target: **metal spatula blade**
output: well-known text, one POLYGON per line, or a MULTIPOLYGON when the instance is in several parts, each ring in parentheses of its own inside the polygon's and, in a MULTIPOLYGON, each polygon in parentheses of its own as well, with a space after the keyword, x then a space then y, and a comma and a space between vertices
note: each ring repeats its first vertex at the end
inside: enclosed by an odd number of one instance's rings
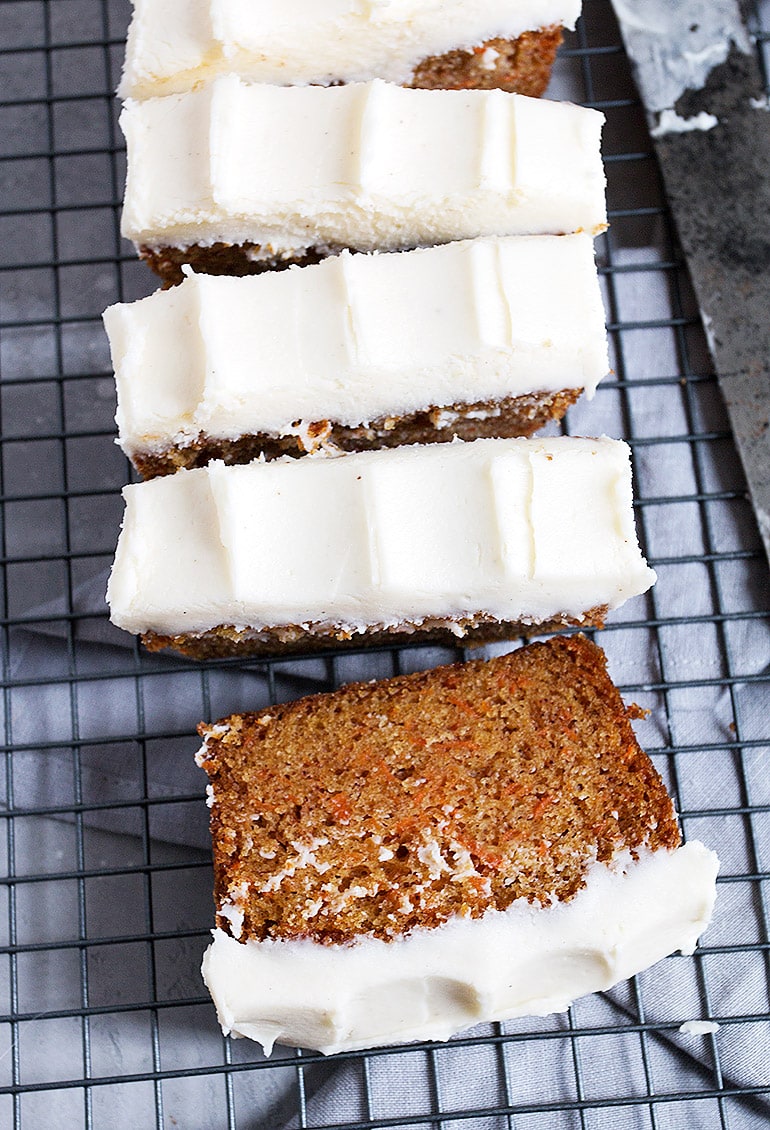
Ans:
POLYGON ((669 201, 693 283, 765 549, 770 560, 770 113, 758 62, 736 0, 612 0, 647 114, 669 201))

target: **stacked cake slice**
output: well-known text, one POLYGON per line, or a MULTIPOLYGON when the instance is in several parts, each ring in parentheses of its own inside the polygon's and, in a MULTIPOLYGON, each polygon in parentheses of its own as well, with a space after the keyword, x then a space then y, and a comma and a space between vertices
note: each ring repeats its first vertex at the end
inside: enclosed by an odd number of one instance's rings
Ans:
MULTIPOLYGON (((569 530, 587 509, 562 507, 550 534, 566 591, 542 601, 531 547, 541 536, 525 473, 492 476, 508 449, 407 456, 403 444, 489 439, 493 448, 561 416, 584 388, 590 396, 609 365, 591 236, 606 226, 599 112, 498 90, 410 89, 380 79, 329 86, 267 84, 215 69, 213 77, 179 93, 128 101, 122 119, 129 150, 123 230, 173 290, 106 313, 118 383, 120 440, 144 475, 182 474, 163 488, 146 483, 127 490, 127 513, 110 589, 113 619, 155 646, 171 646, 197 656, 381 639, 384 633, 487 639, 564 624, 601 624, 607 609, 648 587, 653 575, 642 565, 620 589, 603 568, 588 600, 573 593, 584 559, 571 553, 569 530), (402 515, 434 537, 424 582, 410 564, 411 544, 394 538, 402 515), (333 469, 314 459, 301 469, 220 466, 183 477, 214 459, 228 464, 307 453, 337 456, 333 469), (163 570, 187 572, 180 559, 210 563, 193 588, 163 583, 163 570), (353 502, 359 451, 382 448, 360 479, 376 497, 353 502), (263 564, 246 548, 258 517, 263 564), (307 569, 298 568, 302 542, 313 544, 307 569), (415 589, 391 600, 392 578, 415 589), (478 583, 467 582, 469 552, 479 567, 478 583), (484 562, 494 562, 499 577, 483 581, 484 562), (442 474, 453 483, 449 502, 442 497, 442 474), (327 580, 310 583, 317 563, 327 580)), ((602 525, 592 556, 615 563, 618 530, 638 564, 626 453, 618 454, 625 486, 613 494, 613 454, 597 477, 585 471, 588 512, 612 494, 614 522, 602 525)), ((562 469, 571 467, 570 441, 555 448, 562 469)), ((225 9, 208 13, 222 32, 225 9)), ((188 5, 191 31, 202 12, 188 5)))
POLYGON ((590 237, 582 234, 560 237, 491 237, 398 254, 336 256, 310 267, 243 278, 192 274, 179 286, 134 303, 114 306, 105 313, 117 383, 119 440, 145 477, 199 465, 214 457, 237 463, 262 455, 299 454, 327 443, 348 451, 452 438, 528 435, 564 410, 584 389, 590 397, 609 367, 602 303, 590 237))
POLYGON ((521 439, 435 445, 227 467, 220 462, 125 488, 126 513, 108 593, 115 623, 142 636, 150 648, 169 646, 195 657, 275 653, 333 644, 425 640, 491 640, 578 624, 601 626, 608 610, 650 587, 656 577, 641 557, 633 524, 630 467, 627 446, 617 440, 521 439))
MULTIPOLYGON (((612 439, 531 439, 531 433, 597 387, 609 364, 592 237, 606 227, 600 113, 527 97, 543 90, 563 27, 578 17, 575 0, 439 2, 435 0, 136 0, 121 93, 129 162, 122 228, 168 289, 105 312, 118 388, 119 442, 146 480, 124 489, 126 508, 108 593, 113 621, 155 649, 169 647, 191 657, 250 656, 408 640, 481 642, 575 626, 601 627, 608 612, 654 583, 635 536, 629 448, 612 439)), ((203 970, 225 1032, 332 1052, 400 1039, 444 1038, 470 1023, 566 1008, 576 995, 608 986, 678 948, 691 951, 712 910, 716 858, 698 843, 681 846, 671 800, 637 741, 599 649, 580 635, 530 646, 500 659, 365 685, 201 727, 215 852, 217 927, 203 970)))
POLYGON ((303 264, 348 247, 357 251, 398 250, 484 235, 561 234, 582 230, 594 234, 606 227, 605 182, 599 149, 603 115, 594 110, 497 91, 429 91, 405 89, 378 81, 337 87, 279 87, 245 83, 235 76, 226 76, 190 93, 127 103, 120 119, 127 140, 128 167, 122 229, 166 282, 180 282, 183 264, 214 273, 248 273, 293 262, 303 264))
POLYGON ((182 4, 160 0, 134 0, 134 18, 129 32, 124 72, 119 93, 129 99, 186 91, 219 74, 234 73, 252 82, 327 85, 380 78, 402 85, 459 89, 496 87, 536 96, 543 94, 564 26, 573 28, 581 7, 578 0, 362 0, 182 0, 182 4))
POLYGON ((564 1010, 576 996, 608 987, 679 948, 691 953, 712 912, 717 859, 698 841, 683 846, 664 784, 635 740, 628 712, 607 675, 600 649, 579 636, 532 645, 504 657, 366 684, 203 726, 199 762, 210 778, 217 928, 204 961, 204 975, 225 1031, 259 1040, 269 1050, 275 1040, 331 1052, 409 1039, 442 1039, 476 1022, 564 1010))

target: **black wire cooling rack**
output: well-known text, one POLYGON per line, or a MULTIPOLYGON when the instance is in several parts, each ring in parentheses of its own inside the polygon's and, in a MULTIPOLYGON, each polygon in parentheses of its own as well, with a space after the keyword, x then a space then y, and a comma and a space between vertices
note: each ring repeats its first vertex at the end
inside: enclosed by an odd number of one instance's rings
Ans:
MULTIPOLYGON (((2 715, 0 980, 0 1126, 32 1127, 318 1128, 569 1128, 760 1127, 770 1122, 770 988, 768 918, 770 834, 768 572, 618 30, 605 0, 588 0, 578 32, 566 38, 551 91, 603 109, 611 230, 597 242, 615 370, 591 403, 575 406, 566 423, 572 433, 622 435, 634 449, 639 536, 660 578, 655 589, 616 613, 600 637, 621 690, 651 712, 638 731, 675 795, 685 833, 719 849, 722 861, 716 917, 694 957, 675 956, 610 993, 586 998, 561 1016, 480 1027, 445 1045, 426 1044, 333 1058, 279 1049, 269 1061, 250 1042, 223 1040, 198 972, 213 914, 203 775, 193 766, 197 720, 454 658, 454 652, 405 648, 277 662, 197 665, 147 654, 107 623, 103 592, 122 510, 119 492, 130 471, 113 442, 114 391, 100 315, 106 304, 147 294, 155 283, 118 234, 123 158, 114 100, 129 13, 129 0, 4 0, 0 5, 0 371, 2 538, 2 715), (692 1021, 715 1021, 707 1031, 680 1026, 692 1021)), ((761 12, 753 26, 763 50, 761 12)))

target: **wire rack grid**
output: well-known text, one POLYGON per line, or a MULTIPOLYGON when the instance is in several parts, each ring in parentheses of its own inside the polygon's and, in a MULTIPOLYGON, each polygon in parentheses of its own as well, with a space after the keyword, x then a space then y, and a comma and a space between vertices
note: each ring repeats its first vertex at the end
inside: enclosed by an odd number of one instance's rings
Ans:
MULTIPOLYGON (((130 473, 113 440, 114 391, 100 313, 107 304, 148 294, 155 284, 118 233, 124 161, 114 98, 130 11, 128 0, 5 0, 0 6, 0 439, 2 700, 0 987, 0 1126, 21 1127, 346 1128, 631 1128, 765 1126, 770 1118, 770 996, 768 896, 770 837, 767 569, 640 108, 608 2, 589 0, 557 63, 551 92, 603 109, 611 228, 597 243, 615 369, 591 403, 575 406, 565 425, 571 433, 623 435, 633 445, 639 535, 660 579, 654 590, 616 613, 600 638, 620 689, 651 712, 638 731, 674 793, 685 834, 717 847, 723 860, 716 917, 694 957, 672 957, 612 992, 580 1000, 567 1014, 478 1027, 445 1045, 413 1045, 333 1058, 280 1049, 267 1061, 253 1044, 223 1040, 197 970, 213 918, 203 775, 193 766, 196 722, 345 683, 424 667, 462 655, 439 649, 403 648, 271 662, 195 664, 147 654, 107 623, 103 591, 122 511, 119 490, 130 473), (719 1030, 682 1033, 683 1020, 717 1021, 719 1030)), ((767 38, 759 9, 752 16, 760 52, 767 38)))

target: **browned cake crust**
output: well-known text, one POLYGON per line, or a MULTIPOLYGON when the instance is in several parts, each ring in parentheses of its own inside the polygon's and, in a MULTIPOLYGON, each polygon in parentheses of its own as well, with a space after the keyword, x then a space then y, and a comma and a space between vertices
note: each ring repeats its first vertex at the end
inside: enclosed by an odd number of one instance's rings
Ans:
MULTIPOLYGON (((417 444, 451 441, 455 437, 468 441, 488 437, 507 438, 531 435, 551 419, 561 419, 570 405, 582 394, 581 388, 549 392, 537 392, 499 400, 432 408, 398 417, 382 417, 365 426, 351 427, 324 420, 310 424, 306 432, 311 446, 325 444, 350 452, 417 444), (447 420, 447 412, 456 418, 447 420)), ((163 450, 138 452, 132 455, 133 464, 146 479, 166 475, 178 470, 204 466, 213 459, 220 459, 229 464, 243 464, 261 456, 270 459, 286 456, 302 456, 308 449, 307 443, 295 435, 279 437, 264 432, 223 440, 202 434, 185 446, 172 446, 163 450)))
MULTIPOLYGON (((671 802, 658 774, 636 740, 630 722, 640 711, 626 708, 608 676, 604 654, 582 635, 530 645, 502 658, 447 667, 377 683, 356 683, 330 695, 319 695, 198 727, 205 740, 199 760, 211 780, 216 906, 234 906, 245 913, 241 938, 310 938, 323 943, 345 943, 363 934, 388 940, 419 926, 435 927, 456 914, 478 917, 491 908, 502 910, 521 897, 537 904, 572 898, 584 883, 586 868, 595 860, 606 863, 623 850, 674 848, 681 842, 671 802)), ((218 926, 228 931, 229 917, 218 914, 218 926)))
POLYGON ((455 50, 440 56, 427 58, 416 68, 410 86, 418 88, 449 89, 499 89, 535 97, 541 96, 547 87, 555 58, 562 39, 562 27, 552 27, 524 33, 515 40, 492 39, 470 50, 455 50))
POLYGON ((270 270, 282 270, 294 266, 313 265, 332 254, 337 254, 342 251, 343 247, 310 248, 301 254, 280 257, 261 253, 260 244, 247 242, 237 245, 219 242, 210 246, 194 245, 185 248, 168 246, 156 248, 139 246, 139 255, 163 281, 164 289, 180 284, 184 277, 183 267, 187 266, 199 273, 242 276, 257 274, 270 270))
POLYGON ((558 631, 568 627, 603 627, 608 608, 604 604, 586 611, 580 620, 564 615, 536 623, 520 621, 499 621, 483 614, 463 620, 427 620, 419 624, 405 622, 394 627, 385 629, 375 627, 363 633, 350 633, 324 625, 291 625, 262 629, 239 630, 231 626, 221 625, 203 633, 168 636, 149 631, 141 635, 142 643, 151 652, 169 648, 193 659, 202 660, 223 658, 279 656, 333 649, 358 648, 370 646, 390 646, 409 643, 448 646, 472 646, 558 631))

